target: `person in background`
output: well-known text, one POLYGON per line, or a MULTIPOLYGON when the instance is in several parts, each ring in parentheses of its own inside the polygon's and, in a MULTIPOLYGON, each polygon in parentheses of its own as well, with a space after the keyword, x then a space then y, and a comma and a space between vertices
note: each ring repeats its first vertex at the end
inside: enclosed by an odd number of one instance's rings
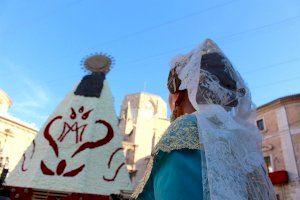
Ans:
POLYGON ((172 123, 157 145, 148 164, 145 175, 132 197, 139 200, 206 200, 210 199, 219 200, 275 200, 276 198, 273 188, 268 176, 261 150, 261 136, 253 122, 255 115, 255 108, 251 100, 250 92, 242 78, 216 44, 212 40, 208 39, 188 54, 176 56, 172 61, 167 85, 170 92, 169 102, 172 113, 172 123))

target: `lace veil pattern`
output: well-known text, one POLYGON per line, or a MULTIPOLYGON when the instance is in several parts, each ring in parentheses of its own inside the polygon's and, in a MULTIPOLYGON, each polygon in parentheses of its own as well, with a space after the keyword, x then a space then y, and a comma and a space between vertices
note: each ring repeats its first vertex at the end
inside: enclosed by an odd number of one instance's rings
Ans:
POLYGON ((261 136, 257 128, 252 124, 255 119, 255 107, 252 101, 250 92, 246 84, 239 74, 234 68, 231 63, 216 44, 212 40, 208 39, 199 46, 186 55, 177 55, 171 62, 171 70, 176 72, 180 81, 179 90, 187 90, 189 99, 196 111, 197 122, 199 137, 204 149, 206 161, 207 182, 204 186, 204 189, 209 191, 210 199, 219 200, 229 199, 234 200, 262 199, 275 200, 276 198, 273 188, 268 176, 261 150, 261 136))

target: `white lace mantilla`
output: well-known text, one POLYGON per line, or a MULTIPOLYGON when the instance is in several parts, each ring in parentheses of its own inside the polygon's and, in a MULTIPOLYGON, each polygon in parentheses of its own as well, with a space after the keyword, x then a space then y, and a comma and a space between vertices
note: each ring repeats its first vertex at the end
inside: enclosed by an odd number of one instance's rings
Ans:
POLYGON ((273 187, 268 177, 264 161, 261 154, 260 145, 255 138, 255 129, 249 127, 247 128, 242 126, 234 121, 221 106, 213 105, 208 105, 203 111, 197 114, 198 124, 202 125, 199 129, 201 140, 202 142, 203 140, 207 169, 208 184, 203 187, 208 187, 210 198, 216 200, 276 200, 273 189, 273 187))
POLYGON ((250 91, 246 84, 238 72, 216 44, 208 38, 204 43, 197 47, 188 54, 175 57, 171 63, 171 69, 175 69, 181 82, 179 90, 187 90, 189 99, 196 111, 197 123, 199 136, 202 143, 205 154, 207 169, 207 185, 210 195, 210 199, 217 200, 254 200, 258 199, 263 200, 274 200, 276 199, 274 190, 267 173, 261 150, 261 135, 258 130, 253 124, 255 117, 255 107, 251 99, 250 91), (216 55, 222 59, 218 67, 214 62, 216 57, 209 62, 202 66, 202 58, 211 56, 216 55), (236 84, 234 89, 223 84, 231 78, 236 84), (218 73, 210 73, 208 69, 218 70, 218 73), (217 76, 223 73, 228 77, 217 76))

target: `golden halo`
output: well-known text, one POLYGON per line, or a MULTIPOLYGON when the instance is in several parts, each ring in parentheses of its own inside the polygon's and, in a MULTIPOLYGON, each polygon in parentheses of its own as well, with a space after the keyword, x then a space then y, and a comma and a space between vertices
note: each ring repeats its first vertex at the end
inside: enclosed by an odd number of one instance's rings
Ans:
POLYGON ((111 67, 113 63, 113 58, 110 56, 104 54, 98 53, 100 54, 94 54, 89 56, 84 59, 83 64, 84 68, 89 71, 94 72, 101 72, 105 73, 105 74, 109 72, 111 67))

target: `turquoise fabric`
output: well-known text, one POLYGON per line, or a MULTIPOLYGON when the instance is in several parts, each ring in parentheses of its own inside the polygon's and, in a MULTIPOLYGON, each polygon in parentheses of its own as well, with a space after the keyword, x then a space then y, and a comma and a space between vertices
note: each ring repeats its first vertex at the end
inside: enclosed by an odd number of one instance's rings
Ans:
POLYGON ((143 189, 142 193, 138 196, 137 200, 205 200, 209 199, 209 190, 207 186, 207 178, 205 156, 204 151, 200 149, 188 149, 191 147, 195 148, 195 144, 200 142, 199 141, 196 115, 190 114, 189 115, 185 115, 175 120, 170 126, 162 138, 161 137, 160 145, 165 145, 171 147, 175 144, 178 149, 170 152, 167 152, 160 150, 155 154, 153 167, 149 178, 143 189))
POLYGON ((187 200, 191 199, 196 200, 203 200, 202 167, 202 161, 201 157, 203 153, 201 150, 196 150, 183 149, 179 150, 176 150, 169 153, 159 152, 150 177, 143 191, 138 198, 140 200, 187 200))

